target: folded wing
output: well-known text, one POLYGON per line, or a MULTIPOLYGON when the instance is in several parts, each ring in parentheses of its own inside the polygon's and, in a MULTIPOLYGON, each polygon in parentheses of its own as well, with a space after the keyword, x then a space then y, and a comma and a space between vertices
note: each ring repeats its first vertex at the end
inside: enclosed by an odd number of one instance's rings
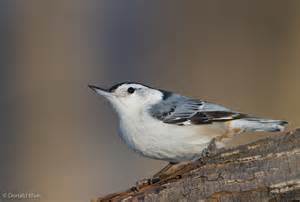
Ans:
POLYGON ((203 101, 181 96, 177 95, 173 95, 173 96, 154 106, 150 109, 151 115, 166 123, 170 124, 185 125, 208 124, 215 122, 223 122, 235 119, 239 119, 247 116, 241 113, 232 111, 229 109, 219 105, 203 101))

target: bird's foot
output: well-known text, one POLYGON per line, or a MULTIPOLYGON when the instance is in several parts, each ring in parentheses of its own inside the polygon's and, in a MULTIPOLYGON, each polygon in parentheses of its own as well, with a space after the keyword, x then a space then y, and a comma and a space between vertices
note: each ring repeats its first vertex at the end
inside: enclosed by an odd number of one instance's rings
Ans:
POLYGON ((202 158, 206 158, 210 156, 210 154, 211 154, 209 149, 207 148, 206 148, 202 151, 201 156, 202 158))
POLYGON ((218 150, 217 146, 216 141, 214 138, 209 144, 202 152, 200 158, 199 157, 198 161, 203 162, 204 162, 204 160, 212 156, 217 153, 217 148, 218 150))
POLYGON ((158 177, 154 177, 152 178, 148 178, 147 180, 147 178, 137 181, 135 187, 131 187, 133 188, 131 190, 135 192, 137 192, 142 189, 146 187, 154 184, 160 181, 161 179, 158 177))

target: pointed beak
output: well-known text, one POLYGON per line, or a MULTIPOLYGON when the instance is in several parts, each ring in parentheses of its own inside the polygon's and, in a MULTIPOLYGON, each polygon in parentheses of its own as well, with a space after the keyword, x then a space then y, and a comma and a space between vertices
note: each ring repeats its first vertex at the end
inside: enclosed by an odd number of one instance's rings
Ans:
POLYGON ((99 87, 94 85, 89 85, 87 86, 98 94, 103 96, 107 98, 111 96, 112 94, 113 93, 109 92, 109 90, 102 88, 99 87))

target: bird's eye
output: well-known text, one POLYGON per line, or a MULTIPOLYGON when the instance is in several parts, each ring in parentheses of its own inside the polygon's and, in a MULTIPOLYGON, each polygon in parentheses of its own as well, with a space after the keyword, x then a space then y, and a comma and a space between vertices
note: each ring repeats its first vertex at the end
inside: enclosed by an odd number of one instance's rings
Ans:
POLYGON ((131 87, 130 86, 127 90, 127 91, 129 94, 133 94, 135 92, 135 88, 131 87))

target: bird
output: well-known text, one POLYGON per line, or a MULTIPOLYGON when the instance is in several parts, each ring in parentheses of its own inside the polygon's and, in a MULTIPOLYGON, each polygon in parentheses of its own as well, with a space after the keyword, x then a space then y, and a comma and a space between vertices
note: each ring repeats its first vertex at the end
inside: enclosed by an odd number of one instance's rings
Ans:
POLYGON ((123 141, 133 150, 143 156, 154 159, 166 161, 172 164, 189 161, 194 161, 200 158, 202 154, 213 140, 218 148, 225 147, 229 141, 233 139, 235 135, 247 132, 257 132, 261 131, 272 132, 284 131, 288 121, 261 118, 229 109, 227 107, 203 100, 181 95, 170 91, 155 88, 136 82, 123 82, 114 85, 107 89, 99 87, 95 85, 87 85, 98 94, 106 98, 118 114, 119 120, 119 133, 123 141))

